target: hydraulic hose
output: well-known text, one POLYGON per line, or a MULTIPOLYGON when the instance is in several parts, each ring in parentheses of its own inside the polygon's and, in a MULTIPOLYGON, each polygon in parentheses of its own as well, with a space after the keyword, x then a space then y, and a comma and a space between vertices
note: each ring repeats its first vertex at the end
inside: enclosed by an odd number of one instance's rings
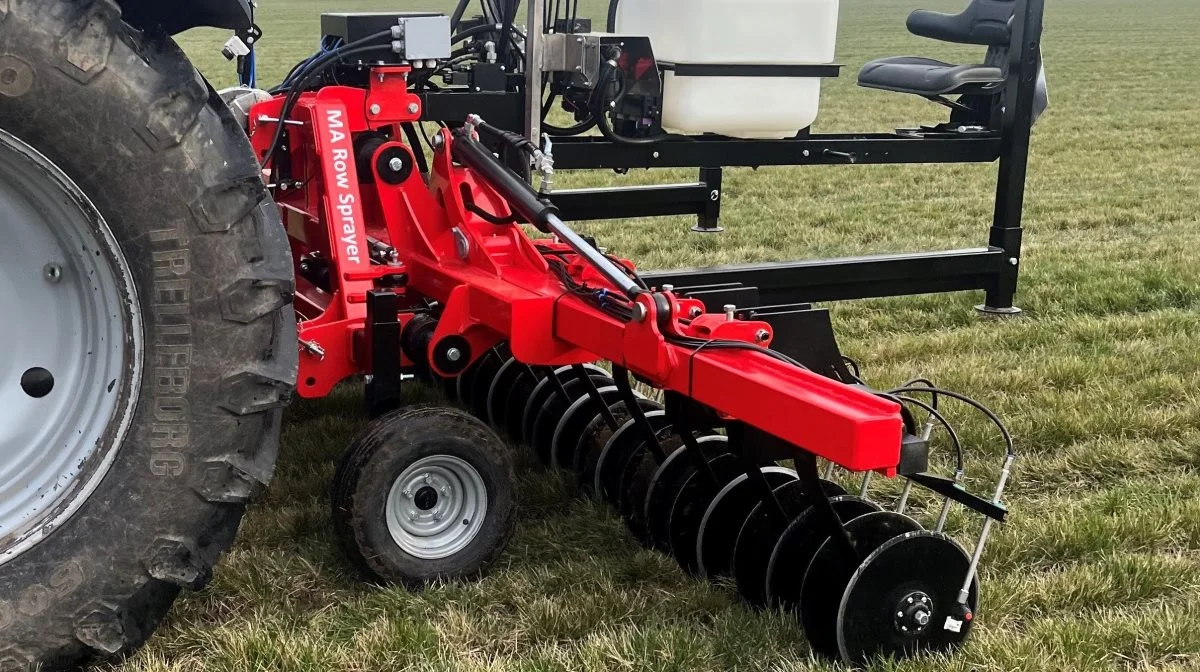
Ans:
POLYGON ((466 127, 455 131, 452 146, 453 158, 471 169, 503 197, 517 215, 541 229, 553 234, 578 254, 631 299, 643 291, 627 273, 563 222, 556 207, 542 202, 530 186, 497 160, 489 150, 471 136, 466 127))

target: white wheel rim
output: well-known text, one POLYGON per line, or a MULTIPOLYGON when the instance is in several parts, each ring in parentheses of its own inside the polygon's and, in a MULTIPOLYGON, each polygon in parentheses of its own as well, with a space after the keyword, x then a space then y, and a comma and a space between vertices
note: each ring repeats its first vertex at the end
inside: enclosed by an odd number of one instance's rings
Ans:
POLYGON ((387 498, 385 516, 388 531, 397 545, 406 553, 419 559, 432 560, 447 558, 460 552, 472 542, 482 528, 487 511, 487 487, 478 471, 466 461, 451 455, 436 455, 422 458, 411 465, 394 481, 387 498))
POLYGON ((104 218, 77 185, 50 160, 11 134, 0 130, 0 313, 7 321, 0 338, 0 456, 0 564, 6 563, 38 543, 75 513, 107 473, 126 434, 138 398, 142 357, 142 330, 138 300, 127 264, 104 218))

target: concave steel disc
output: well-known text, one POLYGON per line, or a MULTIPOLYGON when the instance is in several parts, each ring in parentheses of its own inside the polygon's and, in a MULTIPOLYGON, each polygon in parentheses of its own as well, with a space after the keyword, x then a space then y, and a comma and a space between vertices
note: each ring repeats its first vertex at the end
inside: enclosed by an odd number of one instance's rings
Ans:
POLYGON ((484 421, 488 421, 488 395, 494 381, 507 360, 511 359, 511 354, 506 344, 498 346, 482 358, 477 366, 467 394, 463 401, 473 415, 484 421))
POLYGON ((493 402, 493 414, 497 416, 497 427, 503 427, 509 437, 519 441, 523 441, 523 433, 524 411, 531 397, 538 386, 544 379, 542 371, 537 368, 520 366, 506 399, 502 398, 503 391, 497 384, 493 402))
MULTIPOLYGON (((669 453, 663 463, 659 465, 652 477, 645 497, 643 513, 648 541, 651 547, 664 552, 670 553, 670 518, 673 505, 685 483, 698 469, 695 458, 684 445, 669 453)), ((729 454, 727 437, 719 434, 697 438, 702 455, 706 462, 720 455, 729 454)))
MULTIPOLYGON (((774 495, 787 519, 781 520, 763 502, 756 505, 747 517, 738 534, 733 550, 731 570, 739 595, 751 605, 761 607, 767 604, 767 580, 770 558, 779 540, 791 521, 803 513, 811 504, 811 500, 800 481, 796 480, 781 485, 774 490, 774 495)), ((835 498, 846 494, 845 490, 831 481, 821 480, 824 497, 835 498)))
MULTIPOLYGON (((766 573, 766 603, 792 609, 799 606, 804 575, 812 558, 830 535, 826 525, 815 508, 810 507, 794 519, 783 532, 771 554, 766 573)), ((858 517, 881 510, 878 505, 856 496, 844 495, 829 499, 836 513, 844 524, 858 517)))
MULTIPOLYGON (((584 430, 576 449, 573 469, 577 475, 578 486, 586 495, 595 493, 594 483, 597 465, 604 448, 617 430, 631 420, 632 416, 623 402, 617 402, 608 407, 617 423, 616 427, 610 427, 603 415, 597 415, 584 430)), ((638 403, 645 414, 662 410, 662 405, 647 399, 638 399, 638 403)))
MULTIPOLYGON (((621 474, 621 479, 617 490, 618 496, 617 507, 630 533, 644 546, 650 546, 644 515, 645 502, 652 478, 660 463, 659 458, 648 442, 642 441, 629 457, 621 474)), ((666 455, 676 450, 683 443, 672 428, 666 428, 656 436, 661 454, 666 455)))
POLYGON ((681 489, 673 505, 670 521, 671 554, 684 571, 694 574, 699 569, 696 554, 696 540, 704 513, 721 488, 744 473, 744 466, 739 458, 731 455, 719 455, 708 462, 712 475, 711 481, 706 473, 698 471, 690 477, 681 489))
MULTIPOLYGON (((587 395, 586 387, 583 381, 573 377, 562 384, 563 394, 554 389, 552 393, 535 416, 529 444, 542 462, 548 466, 552 465, 551 442, 559 420, 570 406, 577 400, 587 395)), ((613 386, 613 381, 610 377, 593 374, 588 374, 594 384, 599 388, 613 386)))
POLYGON ((496 348, 491 348, 475 361, 457 377, 455 397, 459 403, 469 410, 473 400, 473 390, 477 372, 487 363, 497 357, 496 348))
MULTIPOLYGON (((552 467, 556 469, 571 469, 575 462, 575 452, 579 445, 585 431, 593 419, 601 417, 601 404, 590 394, 586 394, 575 400, 560 418, 553 432, 550 444, 552 467)), ((598 388, 604 408, 620 400, 620 392, 616 386, 598 388)))
POLYGON ((837 646, 842 659, 855 665, 879 656, 900 657, 923 653, 946 652, 960 647, 968 637, 978 604, 978 580, 972 582, 965 607, 957 604, 958 593, 966 577, 970 560, 965 550, 943 533, 920 531, 893 538, 878 548, 858 566, 841 598, 837 616, 837 646))
POLYGON ((743 474, 726 485, 712 501, 701 520, 696 548, 698 571, 701 576, 712 579, 728 575, 732 565, 733 551, 739 534, 751 511, 779 486, 789 482, 798 480, 795 471, 777 466, 765 466, 761 471, 771 492, 764 492, 761 483, 756 479, 752 480, 749 475, 743 474))
MULTIPOLYGON (((557 394, 558 387, 548 374, 537 383, 530 394, 522 410, 520 431, 517 435, 526 445, 533 446, 532 437, 534 426, 537 416, 551 398, 557 394)), ((565 366, 554 370, 552 374, 565 388, 565 383, 572 380, 578 380, 571 366, 565 366)), ((597 376, 607 376, 607 372, 594 366, 585 365, 590 375, 597 376)))
POLYGON ((842 596, 860 562, 885 543, 907 533, 921 531, 921 525, 908 516, 890 511, 881 511, 864 515, 845 523, 844 528, 854 548, 853 554, 836 538, 827 539, 814 555, 805 572, 801 587, 799 607, 800 619, 813 652, 832 658, 839 655, 837 637, 838 611, 842 596))
MULTIPOLYGON (((494 377, 487 391, 486 406, 486 415, 483 419, 497 430, 507 430, 506 418, 508 405, 515 394, 518 381, 525 375, 533 375, 526 365, 511 357, 502 364, 500 369, 494 377)), ((532 384, 528 388, 532 391, 532 384)))
MULTIPOLYGON (((624 467, 642 442, 642 432, 631 418, 613 434, 602 450, 595 470, 594 489, 600 497, 614 506, 618 506, 621 481, 624 467)), ((645 415, 656 434, 670 427, 665 411, 652 411, 645 415)))

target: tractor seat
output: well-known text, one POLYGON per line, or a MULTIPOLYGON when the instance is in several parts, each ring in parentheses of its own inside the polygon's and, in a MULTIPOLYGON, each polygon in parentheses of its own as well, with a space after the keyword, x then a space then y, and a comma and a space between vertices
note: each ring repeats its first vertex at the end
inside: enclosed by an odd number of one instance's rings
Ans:
POLYGON ((1004 85, 1005 77, 1001 68, 987 65, 956 65, 921 57, 904 56, 879 59, 866 64, 860 72, 858 80, 859 86, 930 97, 952 95, 989 93, 1004 85))

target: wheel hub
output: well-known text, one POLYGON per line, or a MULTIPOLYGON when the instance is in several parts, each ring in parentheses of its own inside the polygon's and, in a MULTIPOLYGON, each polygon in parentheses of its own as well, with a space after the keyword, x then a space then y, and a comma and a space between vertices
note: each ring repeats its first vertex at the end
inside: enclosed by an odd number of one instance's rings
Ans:
POLYGON ((903 597, 899 602, 895 610, 894 624, 898 632, 905 635, 914 636, 921 634, 930 626, 933 610, 932 599, 924 592, 914 591, 903 597))
POLYGON ((52 162, 14 136, 0 130, 0 288, 0 314, 7 316, 0 334, 0 454, 0 565, 19 556, 67 520, 87 499, 108 470, 123 439, 139 392, 142 340, 137 297, 129 268, 107 223, 79 187, 52 162))
POLYGON ((404 470, 394 482, 387 499, 385 517, 389 532, 399 547, 412 556, 423 559, 438 559, 451 556, 469 544, 482 528, 487 509, 487 492, 485 483, 477 470, 463 459, 448 455, 435 455, 418 460, 404 470))

